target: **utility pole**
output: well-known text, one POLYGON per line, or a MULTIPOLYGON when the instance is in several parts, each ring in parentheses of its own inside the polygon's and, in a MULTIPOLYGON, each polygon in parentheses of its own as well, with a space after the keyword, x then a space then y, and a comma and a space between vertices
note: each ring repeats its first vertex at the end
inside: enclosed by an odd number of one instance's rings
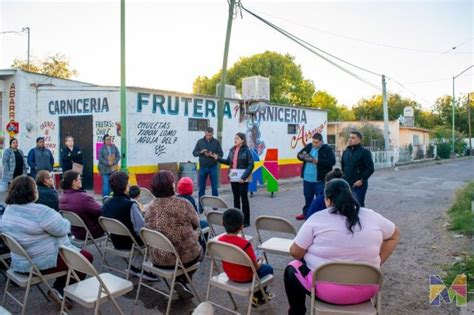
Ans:
MULTIPOLYGON (((230 39, 232 27, 233 18, 235 2, 237 0, 229 0, 229 6, 228 17, 225 44, 222 69, 221 72, 221 80, 219 90, 219 97, 217 121, 217 139, 222 145, 222 137, 223 121, 225 101, 225 89, 227 68, 229 47, 230 45, 230 39)), ((220 186, 220 165, 219 163, 218 180, 218 186, 220 186)))
POLYGON ((27 31, 27 68, 29 72, 30 70, 30 28, 28 27, 26 27, 23 29, 27 31))
POLYGON ((463 74, 470 69, 474 67, 474 65, 471 65, 465 69, 458 74, 454 76, 453 77, 452 83, 453 87, 452 104, 452 152, 454 155, 455 139, 455 79, 462 75, 463 74))
POLYGON ((452 94, 453 92, 452 99, 452 142, 452 147, 451 150, 453 155, 455 152, 455 78, 457 77, 453 77, 452 88, 452 94))
POLYGON ((126 103, 126 69, 125 46, 125 0, 121 0, 120 17, 120 51, 121 55, 120 62, 121 75, 120 86, 120 108, 121 116, 120 114, 121 130, 121 170, 126 172, 127 168, 127 123, 126 119, 127 117, 126 112, 127 108, 126 103))
POLYGON ((468 108, 468 128, 469 146, 469 155, 473 154, 472 153, 472 145, 471 136, 472 138, 471 131, 471 94, 474 96, 474 92, 472 92, 470 93, 468 93, 468 104, 467 102, 468 108))
POLYGON ((388 109, 387 93, 386 84, 386 80, 385 75, 382 75, 382 83, 383 103, 383 108, 384 128, 384 148, 385 152, 390 150, 389 135, 389 130, 388 109))

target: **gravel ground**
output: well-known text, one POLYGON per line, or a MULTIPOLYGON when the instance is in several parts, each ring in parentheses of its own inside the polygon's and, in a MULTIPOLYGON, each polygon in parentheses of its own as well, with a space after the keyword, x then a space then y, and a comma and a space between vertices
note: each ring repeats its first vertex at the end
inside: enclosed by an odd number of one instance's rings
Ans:
MULTIPOLYGON (((437 307, 428 306, 428 276, 440 273, 443 265, 452 263, 454 258, 468 249, 468 240, 463 237, 456 237, 456 233, 447 231, 443 224, 447 222, 446 210, 452 202, 455 190, 474 178, 474 159, 453 161, 439 165, 431 165, 412 168, 405 168, 399 171, 389 170, 378 170, 371 179, 366 203, 368 207, 374 209, 395 222, 401 231, 401 242, 393 255, 383 267, 384 278, 383 299, 383 314, 459 314, 459 309, 452 305, 437 307)), ((301 223, 294 220, 294 215, 298 213, 303 205, 302 186, 299 181, 290 181, 272 198, 261 189, 251 200, 252 218, 262 214, 271 214, 287 218, 299 228, 301 223)), ((136 293, 136 289, 126 296, 117 300, 126 314, 162 314, 166 305, 165 299, 145 288, 141 292, 138 304, 134 305, 133 300, 136 293)), ((275 281, 270 290, 277 295, 271 304, 272 314, 285 314, 288 306, 283 285, 283 268, 290 259, 271 255, 269 258, 272 265, 278 269, 275 273, 275 281)), ((29 303, 28 314, 58 314, 58 309, 54 304, 46 302, 37 289, 33 289, 29 303)), ((206 259, 194 276, 194 282, 201 297, 204 298, 209 274, 209 263, 206 259)), ((171 314, 188 314, 197 304, 196 299, 189 301, 179 301, 172 304, 171 314)), ((231 303, 225 294, 215 289, 211 291, 211 299, 230 307, 231 303)), ((115 309, 108 303, 101 307, 103 314, 116 314, 115 309)), ((88 310, 76 305, 71 314, 90 314, 88 310)), ((10 302, 5 306, 14 313, 18 313, 19 309, 10 302)), ((98 268, 100 259, 95 250, 91 249, 96 258, 94 263, 98 268)), ((126 268, 122 262, 114 260, 112 264, 126 268)), ((239 305, 244 307, 245 299, 236 298, 239 305)), ((232 198, 228 193, 224 193, 223 198, 230 202, 232 198)), ((0 292, 3 292, 5 282, 1 279, 0 292)), ((253 229, 248 229, 248 234, 254 235, 253 229)), ((22 292, 14 287, 13 292, 22 292)), ((266 313, 262 310, 253 313, 266 313)), ((216 314, 227 314, 220 311, 216 314)), ((155 286, 163 286, 162 282, 155 286)), ((136 284, 138 280, 131 279, 136 284)))

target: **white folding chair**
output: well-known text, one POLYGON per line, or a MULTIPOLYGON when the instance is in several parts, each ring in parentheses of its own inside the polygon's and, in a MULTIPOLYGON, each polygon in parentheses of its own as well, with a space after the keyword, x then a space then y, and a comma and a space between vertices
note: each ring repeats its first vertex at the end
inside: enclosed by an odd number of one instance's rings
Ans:
POLYGON ((71 238, 71 243, 79 248, 84 249, 89 245, 94 245, 102 258, 103 254, 101 250, 99 245, 108 239, 106 234, 101 237, 94 239, 90 231, 85 223, 80 216, 73 212, 64 210, 60 210, 60 212, 66 220, 67 219, 71 224, 71 226, 82 228, 86 231, 85 239, 81 240, 74 237, 71 238))
MULTIPOLYGON (((221 235, 225 234, 225 232, 218 234, 216 232, 215 226, 219 226, 223 227, 223 220, 222 222, 223 213, 222 211, 210 210, 206 212, 206 218, 208 222, 210 230, 209 235, 210 238, 214 239, 218 239, 221 235)), ((252 242, 253 238, 252 236, 248 235, 245 234, 243 230, 241 232, 241 236, 245 238, 247 241, 252 242)), ((241 211, 238 209, 234 209, 239 211, 241 211)))
MULTIPOLYGON (((241 314, 222 305, 209 301, 210 287, 215 287, 228 292, 232 298, 231 292, 232 293, 249 298, 248 299, 247 315, 251 313, 252 303, 252 297, 254 293, 260 290, 269 308, 269 300, 264 288, 273 282, 273 275, 268 275, 261 279, 258 276, 253 263, 248 255, 240 248, 234 245, 214 240, 210 240, 207 246, 208 252, 211 257, 211 264, 209 280, 206 296, 206 301, 218 307, 234 313, 241 314), (220 260, 248 267, 251 269, 253 274, 252 281, 247 283, 239 283, 231 281, 227 276, 225 272, 221 272, 215 260, 220 260), (218 273, 217 275, 213 276, 215 266, 218 273)), ((234 300, 232 299, 235 309, 237 309, 237 307, 234 300)))
POLYGON ((227 204, 221 197, 205 195, 200 197, 200 203, 204 211, 205 212, 211 210, 217 210, 224 211, 230 208, 227 204))
POLYGON ((34 264, 31 258, 21 244, 16 241, 13 237, 5 233, 2 233, 2 237, 5 243, 10 250, 12 254, 22 257, 28 260, 30 267, 28 274, 14 272, 12 268, 8 269, 7 274, 7 280, 1 306, 5 306, 6 298, 8 296, 18 304, 21 306, 21 315, 25 314, 28 297, 30 292, 31 286, 36 285, 45 298, 49 301, 49 299, 39 285, 44 284, 49 290, 53 290, 47 281, 53 279, 66 275, 66 271, 43 275, 35 263, 34 264), (11 280, 21 288, 27 288, 22 302, 15 298, 8 290, 10 282, 11 280))
POLYGON ((257 234, 258 248, 263 250, 265 259, 268 263, 267 253, 271 254, 275 254, 285 256, 290 256, 290 248, 294 238, 296 235, 296 230, 294 226, 287 220, 283 218, 275 216, 268 216, 264 215, 256 218, 255 222, 255 226, 257 234), (291 234, 293 238, 292 239, 283 238, 279 237, 272 237, 265 241, 263 241, 260 231, 268 231, 289 234, 291 234))
POLYGON ((141 286, 144 286, 168 298, 167 308, 165 314, 168 315, 170 308, 175 284, 177 276, 184 275, 189 283, 197 300, 201 302, 197 292, 188 273, 188 272, 199 269, 199 262, 189 267, 185 268, 174 246, 168 238, 163 234, 157 231, 144 228, 140 229, 140 235, 145 245, 145 257, 142 265, 141 272, 136 295, 135 304, 137 304, 140 292, 141 286), (153 249, 158 249, 172 254, 176 257, 174 269, 165 269, 157 267, 153 265, 150 250, 153 249), (171 285, 169 288, 169 293, 167 293, 158 289, 143 283, 143 275, 144 271, 150 272, 171 281, 171 285))
POLYGON ((383 281, 383 276, 380 269, 368 264, 340 262, 334 262, 325 264, 316 269, 313 274, 313 284, 311 292, 311 315, 318 314, 366 314, 381 315, 381 292, 383 281), (322 281, 347 285, 378 285, 379 291, 376 297, 369 301, 360 304, 352 305, 339 305, 329 304, 316 299, 315 285, 318 281, 322 281))
POLYGON ((77 251, 61 245, 60 250, 60 254, 69 269, 67 275, 66 286, 64 289, 64 296, 61 308, 60 315, 64 314, 65 302, 67 297, 72 300, 87 308, 94 308, 94 315, 100 314, 100 304, 110 300, 113 303, 119 314, 124 314, 116 301, 117 297, 122 296, 133 290, 133 283, 129 281, 109 273, 103 273, 99 274, 93 265, 81 254, 77 251), (77 275, 76 271, 92 276, 81 281, 77 275), (78 282, 69 285, 72 274, 78 282))
POLYGON ((135 252, 140 253, 138 254, 143 255, 143 247, 139 245, 137 241, 133 236, 125 225, 121 222, 115 219, 105 217, 101 216, 99 219, 99 223, 107 235, 106 243, 104 247, 104 253, 102 259, 101 269, 106 268, 125 275, 126 279, 128 280, 133 259, 135 252), (108 254, 114 255, 122 258, 126 260, 128 264, 126 272, 123 271, 104 264, 106 260, 106 255, 108 254), (132 243, 132 247, 129 249, 116 249, 113 244, 111 237, 113 235, 123 236, 131 238, 132 243))
POLYGON ((142 187, 140 187, 140 194, 137 199, 137 201, 144 205, 149 203, 155 199, 155 197, 149 189, 142 187))

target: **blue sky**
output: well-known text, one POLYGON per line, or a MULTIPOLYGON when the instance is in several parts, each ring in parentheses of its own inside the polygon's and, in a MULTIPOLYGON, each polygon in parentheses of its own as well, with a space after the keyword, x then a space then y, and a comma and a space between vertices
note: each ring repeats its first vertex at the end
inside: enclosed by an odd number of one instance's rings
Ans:
MULTIPOLYGON (((388 81, 388 90, 415 99, 428 109, 438 96, 452 93, 452 76, 473 64, 474 38, 474 9, 472 1, 402 1, 392 2, 330 1, 314 1, 293 2, 285 1, 249 1, 241 1, 248 8, 298 36, 335 55, 372 71, 385 74, 403 84, 404 89, 392 80, 388 81), (451 47, 459 44, 458 48, 452 52, 451 47)), ((221 68, 227 15, 227 0, 201 1, 129 1, 127 3, 127 85, 190 92, 196 76, 213 74, 221 68)), ((0 0, 0 31, 21 30, 25 25, 31 28, 31 54, 41 58, 57 52, 64 53, 80 74, 77 79, 103 85, 118 85, 120 79, 119 56, 119 1, 67 1, 57 2, 0 0)), ((378 90, 355 79, 290 41, 244 12, 243 19, 239 16, 234 20, 229 59, 230 66, 241 57, 269 50, 291 54, 302 68, 305 77, 313 80, 317 89, 327 90, 342 103, 350 106, 363 97, 369 97, 378 90)), ((0 34, 0 68, 8 68, 15 57, 26 58, 26 34, 0 34)), ((473 69, 456 80, 456 96, 474 90, 473 69)), ((380 84, 380 77, 348 68, 375 84, 380 84)))

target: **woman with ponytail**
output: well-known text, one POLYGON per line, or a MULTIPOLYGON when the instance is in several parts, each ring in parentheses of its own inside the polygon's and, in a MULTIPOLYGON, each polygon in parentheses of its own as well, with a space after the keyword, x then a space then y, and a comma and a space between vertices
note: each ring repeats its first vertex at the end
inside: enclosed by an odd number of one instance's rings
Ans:
MULTIPOLYGON (((360 207, 357 200, 353 198, 351 189, 348 183, 342 179, 331 179, 326 185, 324 193, 326 209, 315 213, 307 219, 299 231, 290 249, 290 253, 295 259, 286 267, 284 277, 285 287, 290 307, 288 314, 306 314, 305 297, 310 294, 312 282, 313 271, 324 264, 332 262, 352 262, 369 264, 379 268, 393 252, 399 241, 399 230, 394 223, 372 210, 360 207)), ((376 295, 379 289, 377 285, 357 286, 345 285, 326 282, 316 284, 316 297, 321 300, 333 304, 357 304, 367 301, 376 295)))

